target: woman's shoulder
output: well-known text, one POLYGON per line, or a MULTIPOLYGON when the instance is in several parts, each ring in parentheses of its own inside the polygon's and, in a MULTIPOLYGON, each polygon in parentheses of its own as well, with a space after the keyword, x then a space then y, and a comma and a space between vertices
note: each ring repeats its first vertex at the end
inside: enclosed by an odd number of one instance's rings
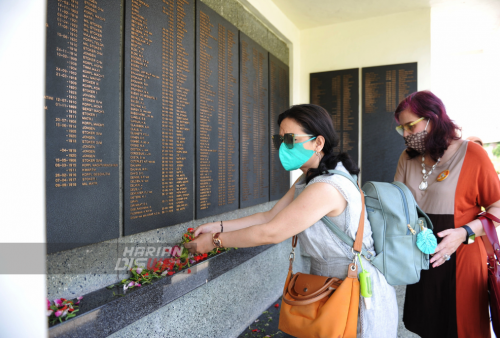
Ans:
POLYGON ((465 154, 465 155, 469 161, 469 159, 475 162, 478 161, 479 166, 480 164, 485 162, 489 163, 490 160, 488 155, 486 151, 483 147, 479 145, 474 142, 469 142, 471 141, 463 140, 465 141, 462 141, 467 143, 466 147, 467 147, 465 154))
MULTIPOLYGON (((339 174, 325 173, 326 174, 316 176, 315 178, 310 181, 308 185, 315 183, 327 183, 333 186, 343 194, 345 198, 349 194, 355 191, 357 192, 357 189, 353 183, 347 178, 339 174)), ((340 162, 335 169, 336 170, 341 171, 350 176, 350 174, 340 162)))

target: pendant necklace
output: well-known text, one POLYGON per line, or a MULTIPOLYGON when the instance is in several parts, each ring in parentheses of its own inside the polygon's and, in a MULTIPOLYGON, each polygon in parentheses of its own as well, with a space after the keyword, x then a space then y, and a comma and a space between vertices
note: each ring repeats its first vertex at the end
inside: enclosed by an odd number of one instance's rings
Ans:
POLYGON ((427 189, 428 185, 427 178, 428 180, 429 175, 431 175, 434 170, 439 163, 441 159, 441 158, 438 159, 436 163, 432 166, 431 170, 427 173, 426 169, 425 168, 425 162, 424 164, 425 159, 425 155, 422 155, 422 162, 421 167, 422 165, 422 171, 423 177, 422 181, 419 186, 419 188, 421 191, 425 191, 427 189))

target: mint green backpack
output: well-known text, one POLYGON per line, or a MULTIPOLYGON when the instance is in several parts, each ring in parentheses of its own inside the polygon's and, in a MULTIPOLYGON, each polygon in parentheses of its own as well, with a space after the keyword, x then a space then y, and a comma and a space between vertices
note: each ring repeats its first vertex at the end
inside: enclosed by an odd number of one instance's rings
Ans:
MULTIPOLYGON (((368 260, 383 274, 390 285, 407 285, 417 283, 420 279, 421 269, 429 269, 429 256, 418 249, 416 242, 418 233, 425 227, 432 230, 433 226, 429 218, 418 206, 410 190, 401 182, 386 183, 382 182, 366 182, 363 187, 367 216, 371 224, 376 254, 368 251, 363 247, 361 254, 368 260)), ((326 216, 321 219, 343 242, 352 247, 354 241, 331 221, 326 216)), ((358 189, 357 178, 338 170, 329 170, 330 173, 341 175, 349 179, 358 189)))

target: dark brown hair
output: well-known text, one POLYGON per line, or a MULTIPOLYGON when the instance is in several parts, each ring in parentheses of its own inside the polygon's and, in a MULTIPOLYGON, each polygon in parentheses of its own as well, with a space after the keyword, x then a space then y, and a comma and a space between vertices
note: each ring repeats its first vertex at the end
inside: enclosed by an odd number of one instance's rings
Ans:
POLYGON ((360 170, 347 153, 344 152, 335 154, 333 149, 338 145, 340 140, 338 135, 334 129, 331 117, 325 109, 317 105, 311 104, 302 104, 293 106, 278 116, 278 126, 286 118, 290 118, 299 124, 305 133, 317 136, 322 135, 326 141, 322 150, 324 155, 319 164, 318 168, 313 168, 308 170, 306 179, 306 183, 308 183, 317 176, 327 174, 328 170, 336 168, 338 162, 342 162, 345 168, 352 174, 358 175, 360 170))

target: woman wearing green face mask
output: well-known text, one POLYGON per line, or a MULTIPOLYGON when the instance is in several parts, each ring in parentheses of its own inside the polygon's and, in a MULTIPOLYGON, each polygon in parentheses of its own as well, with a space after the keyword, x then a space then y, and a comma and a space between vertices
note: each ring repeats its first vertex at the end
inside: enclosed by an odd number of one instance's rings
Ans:
MULTIPOLYGON (((359 169, 347 153, 340 153, 333 151, 340 141, 334 129, 330 115, 321 107, 310 104, 293 106, 279 116, 280 135, 273 135, 274 146, 278 149, 281 162, 287 171, 299 169, 304 173, 271 210, 229 221, 203 224, 195 229, 195 240, 184 245, 192 253, 204 253, 212 250, 214 246, 233 247, 250 247, 268 244, 276 244, 297 235, 302 250, 311 255, 311 271, 304 272, 318 275, 346 279, 347 269, 354 257, 350 247, 337 238, 320 219, 326 215, 349 236, 354 239, 358 229, 362 205, 359 191, 348 179, 340 175, 329 174, 328 169, 336 169, 352 174, 359 174, 359 169)), ((359 337, 396 337, 398 319, 396 297, 394 288, 388 285, 383 275, 368 262, 364 261, 363 266, 371 275, 373 292, 370 311, 366 309, 364 302, 360 302, 359 337)), ((369 251, 374 252, 371 227, 365 212, 363 244, 369 251)))

